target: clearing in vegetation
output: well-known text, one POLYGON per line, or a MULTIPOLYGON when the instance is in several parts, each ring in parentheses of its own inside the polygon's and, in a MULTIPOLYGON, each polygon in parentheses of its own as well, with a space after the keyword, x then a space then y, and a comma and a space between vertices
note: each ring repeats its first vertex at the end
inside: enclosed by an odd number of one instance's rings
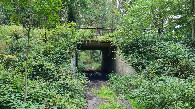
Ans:
POLYGON ((119 96, 117 96, 113 90, 109 88, 109 82, 107 81, 91 81, 91 82, 87 84, 87 89, 86 93, 87 103, 84 109, 132 109, 132 108, 128 101, 126 100, 125 100, 119 96))

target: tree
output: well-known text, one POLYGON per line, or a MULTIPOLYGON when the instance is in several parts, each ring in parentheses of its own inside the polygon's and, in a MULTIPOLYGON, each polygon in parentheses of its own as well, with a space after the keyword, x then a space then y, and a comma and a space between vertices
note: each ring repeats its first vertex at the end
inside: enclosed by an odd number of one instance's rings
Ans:
POLYGON ((27 95, 27 79, 28 67, 28 63, 29 57, 28 59, 30 44, 30 31, 36 27, 46 27, 51 28, 57 26, 55 25, 59 23, 59 14, 58 14, 61 9, 61 0, 11 0, 5 1, 7 0, 3 1, 2 0, 1 4, 7 7, 3 7, 4 10, 10 12, 11 10, 11 15, 10 19, 14 24, 21 25, 27 30, 27 39, 26 56, 25 75, 25 86, 24 97, 24 101, 26 101, 27 95))
POLYGON ((123 35, 132 36, 140 36, 148 34, 156 34, 156 33, 160 35, 163 34, 171 34, 177 36, 185 36, 183 37, 193 36, 194 32, 193 27, 194 23, 192 15, 194 9, 192 4, 193 0, 167 0, 169 1, 161 0, 137 0, 133 1, 127 2, 123 12, 125 14, 121 14, 122 21, 120 25, 120 28, 123 34, 123 35))
POLYGON ((62 21, 61 21, 62 23, 67 22, 74 22, 78 23, 80 16, 79 18, 80 13, 81 13, 86 10, 89 4, 89 1, 91 0, 61 0, 62 2, 62 9, 60 13, 61 13, 60 17, 62 21))
POLYGON ((116 28, 116 25, 120 22, 118 18, 120 18, 119 17, 115 15, 115 11, 118 10, 120 10, 122 6, 121 5, 120 3, 123 3, 120 1, 121 2, 117 2, 120 0, 90 0, 89 4, 88 2, 88 7, 81 11, 80 12, 78 16, 79 16, 79 20, 78 18, 77 23, 79 26, 88 27, 93 27, 108 28, 112 28, 112 26, 114 26, 113 28, 116 28))
POLYGON ((194 0, 190 0, 192 1, 191 12, 191 22, 192 34, 192 39, 194 39, 194 20, 193 22, 194 16, 194 0))

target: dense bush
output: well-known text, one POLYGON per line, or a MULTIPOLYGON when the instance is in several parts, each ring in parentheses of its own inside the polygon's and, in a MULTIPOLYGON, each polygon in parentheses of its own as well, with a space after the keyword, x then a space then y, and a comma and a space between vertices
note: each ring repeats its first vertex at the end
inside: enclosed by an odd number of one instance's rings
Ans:
POLYGON ((0 43, 1 41, 0 46, 0 51, 2 51, 8 48, 9 46, 10 45, 11 45, 13 40, 15 41, 24 36, 26 33, 22 27, 20 26, 12 25, 14 26, 0 26, 0 43))
POLYGON ((174 16, 184 10, 177 10, 179 6, 184 6, 184 3, 188 4, 190 3, 185 2, 181 3, 180 1, 164 1, 156 0, 152 1, 144 0, 136 0, 138 1, 133 1, 128 4, 125 9, 125 14, 122 14, 121 17, 122 21, 118 28, 118 30, 113 37, 114 43, 119 45, 120 50, 121 54, 129 63, 129 64, 135 68, 137 76, 132 77, 132 75, 111 75, 110 77, 111 87, 117 92, 124 95, 128 99, 133 99, 142 105, 147 109, 164 109, 162 108, 171 109, 191 109, 195 108, 194 100, 195 96, 194 89, 195 59, 194 39, 191 38, 190 26, 186 25, 189 20, 186 19, 189 17, 181 15, 183 17, 176 19, 169 17, 174 16), (170 10, 168 11, 168 7, 170 10), (164 22, 169 21, 166 23, 164 22))
POLYGON ((119 46, 122 53, 129 62, 135 69, 139 73, 146 73, 146 75, 153 73, 159 75, 165 75, 178 77, 185 78, 189 77, 194 74, 194 63, 195 59, 194 46, 194 40, 192 35, 191 28, 190 24, 190 20, 186 19, 190 18, 186 12, 190 12, 191 3, 186 2, 182 1, 177 1, 149 0, 135 0, 137 1, 132 1, 126 4, 124 11, 125 14, 119 14, 122 20, 117 29, 118 29, 114 38, 116 42, 119 46), (184 13, 179 18, 174 18, 180 13, 184 13), (182 10, 178 7, 182 7, 187 6, 182 10))
POLYGON ((176 109, 174 108, 181 109, 191 109, 195 108, 194 100, 195 95, 194 90, 195 85, 194 82, 194 77, 193 77, 186 79, 181 79, 174 77, 166 77, 164 76, 160 77, 156 77, 152 80, 148 80, 144 79, 141 75, 135 76, 126 75, 121 75, 111 74, 110 77, 111 87, 118 93, 123 95, 128 99, 133 99, 137 101, 137 103, 138 103, 147 109, 161 109, 165 108, 168 109, 176 109))
MULTIPOLYGON (((111 87, 118 93, 124 95, 128 99, 132 100, 132 99, 147 109, 152 109, 150 108, 159 109, 165 108, 168 109, 191 109, 195 108, 194 99, 195 95, 194 90, 194 80, 195 64, 194 45, 193 47, 194 40, 190 40, 186 37, 182 37, 170 36, 166 34, 162 35, 155 35, 149 34, 151 35, 137 36, 136 37, 130 36, 124 36, 130 40, 122 40, 115 38, 117 43, 118 43, 122 54, 127 61, 135 68, 137 76, 127 75, 110 75, 111 87)), ((120 37, 119 35, 115 37, 120 37)))
MULTIPOLYGON (((30 77, 34 77, 42 75, 42 77, 44 76, 48 76, 43 78, 47 79, 52 78, 53 78, 55 73, 59 72, 59 69, 64 66, 67 66, 70 62, 70 58, 71 58, 73 54, 77 44, 80 40, 81 38, 83 38, 78 36, 79 33, 77 32, 75 28, 70 28, 76 25, 72 23, 70 24, 66 24, 63 26, 59 26, 56 28, 49 31, 42 29, 34 29, 31 33, 30 45, 29 60, 29 75, 30 77), (45 37, 47 37, 47 41, 45 44, 45 37)), ((15 64, 10 67, 12 67, 19 72, 24 72, 24 65, 26 58, 26 48, 27 38, 25 37, 26 31, 21 32, 20 28, 19 26, 11 26, 3 27, 2 25, 1 29, 8 33, 7 34, 7 35, 2 32, 0 35, 1 38, 2 36, 2 40, 7 41, 8 38, 11 41, 5 45, 9 47, 0 53, 4 54, 10 54, 10 56, 15 56, 19 60, 15 64), (13 29, 18 28, 20 29, 14 31, 20 36, 16 41, 14 38, 11 38, 15 35, 10 33, 14 30, 10 27, 14 27, 13 29), (6 29, 10 29, 10 31, 8 30, 6 29)))
POLYGON ((1 69, 0 76, 0 107, 3 108, 33 108, 31 109, 38 108, 52 108, 56 107, 64 109, 65 108, 82 108, 83 105, 84 107, 85 101, 85 89, 84 84, 86 83, 85 78, 85 76, 80 74, 81 73, 72 73, 71 70, 67 70, 58 75, 58 81, 45 81, 44 79, 36 77, 36 81, 28 80, 28 99, 26 103, 23 102, 24 90, 24 75, 13 72, 8 72, 4 70, 1 69))
POLYGON ((168 41, 170 42, 161 42, 152 47, 155 52, 155 60, 151 61, 146 70, 149 73, 154 73, 160 75, 165 75, 178 77, 182 78, 186 78, 193 74, 195 70, 194 69, 194 63, 190 57, 191 55, 188 48, 183 45, 183 44, 172 42, 168 41))
POLYGON ((195 70, 194 69, 195 63, 194 59, 195 55, 194 54, 194 50, 192 47, 185 43, 185 38, 178 38, 170 37, 165 35, 159 36, 158 35, 154 36, 150 35, 150 36, 130 37, 130 40, 126 41, 117 41, 120 45, 120 50, 121 48, 122 53, 129 62, 135 69, 138 73, 140 72, 148 74, 153 73, 159 75, 166 75, 178 77, 182 78, 186 78, 193 74, 195 70))
POLYGON ((75 49, 77 44, 82 37, 80 37, 78 32, 73 26, 75 25, 72 23, 70 24, 66 24, 62 26, 59 26, 54 29, 50 30, 40 29, 34 29, 31 33, 30 43, 30 47, 28 67, 28 93, 27 102, 23 102, 24 94, 24 72, 26 56, 26 42, 27 44, 26 30, 20 29, 20 26, 1 26, 0 29, 5 32, 0 32, 1 41, 4 42, 5 48, 0 51, 0 107, 7 108, 62 108, 60 109, 69 108, 82 108, 85 104, 85 88, 84 84, 87 82, 84 74, 73 71, 70 65, 70 61, 75 49), (15 39, 14 34, 12 34, 13 29, 17 29, 15 31, 19 37, 15 39))

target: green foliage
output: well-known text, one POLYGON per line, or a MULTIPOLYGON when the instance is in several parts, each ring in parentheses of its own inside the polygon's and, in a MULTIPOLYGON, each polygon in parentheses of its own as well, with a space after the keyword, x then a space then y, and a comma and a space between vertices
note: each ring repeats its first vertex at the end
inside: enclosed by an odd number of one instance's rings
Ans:
POLYGON ((81 20, 80 17, 80 13, 82 13, 86 10, 88 9, 88 5, 90 4, 90 0, 73 0, 69 1, 65 0, 61 0, 62 4, 61 19, 62 17, 64 20, 61 21, 65 22, 63 21, 68 22, 76 22, 74 23, 78 22, 77 23, 81 20), (66 19, 63 18, 68 18, 66 19))
POLYGON ((167 75, 172 76, 184 78, 190 77, 190 75, 193 75, 194 69, 195 69, 193 65, 195 65, 194 64, 192 60, 194 59, 190 58, 190 53, 188 48, 182 44, 178 43, 170 42, 162 42, 152 47, 154 51, 155 49, 156 55, 152 58, 156 59, 154 61, 150 62, 149 66, 146 68, 147 72, 151 73, 167 75))
MULTIPOLYGON (((27 1, 21 0, 9 0, 11 1, 1 2, 0 3, 2 5, 3 5, 2 9, 2 13, 8 18, 9 22, 10 23, 14 23, 18 25, 20 24, 24 27, 26 28, 39 27, 44 27, 42 26, 49 28, 54 27, 57 25, 55 24, 59 22, 59 14, 58 14, 61 9, 61 0, 31 0, 27 1)), ((6 21, 5 23, 7 23, 6 21)))
POLYGON ((127 41, 120 42, 121 40, 117 41, 120 45, 120 50, 121 48, 122 53, 129 62, 135 69, 138 72, 146 73, 146 75, 153 73, 159 75, 166 75, 179 77, 184 78, 188 77, 193 74, 195 68, 194 67, 194 49, 189 47, 185 42, 185 38, 175 38, 167 36, 155 36, 149 35, 151 36, 147 36, 133 37, 127 41), (177 40, 182 40, 180 41, 177 40))
POLYGON ((194 88, 194 79, 193 77, 186 79, 181 79, 174 77, 167 77, 163 76, 159 77, 156 77, 152 80, 147 80, 142 77, 142 75, 140 75, 133 77, 129 75, 119 75, 114 74, 110 75, 111 88, 112 88, 117 92, 124 95, 127 99, 134 99, 136 102, 141 104, 145 108, 149 109, 154 108, 154 109, 163 108, 178 108, 193 109, 195 105, 193 101, 194 101, 194 95, 195 97, 194 88))
POLYGON ((116 44, 118 44, 125 58, 135 69, 139 73, 145 73, 146 76, 150 78, 154 75, 165 75, 178 77, 185 78, 189 77, 194 74, 195 69, 194 64, 195 66, 194 55, 194 40, 189 39, 190 34, 186 33, 181 33, 181 31, 188 31, 190 26, 189 27, 189 22, 186 18, 189 16, 185 11, 190 9, 190 5, 185 3, 183 1, 179 1, 169 0, 171 1, 155 0, 152 1, 148 0, 136 1, 132 1, 126 4, 125 10, 126 14, 121 15, 122 22, 119 26, 118 30, 115 35, 114 40, 116 44), (184 13, 180 14, 174 10, 184 13), (182 11, 180 7, 185 7, 182 11), (184 21, 184 15, 185 17, 186 21, 184 21))
POLYGON ((162 0, 137 0, 126 3, 125 9, 124 7, 125 14, 120 15, 123 20, 122 21, 120 25, 119 23, 119 29, 122 34, 120 35, 125 36, 140 36, 144 34, 152 34, 156 33, 160 34, 165 33, 176 35, 190 35, 190 32, 188 33, 183 32, 186 31, 190 31, 190 13, 189 14, 191 7, 190 0, 179 0, 181 1, 174 0, 170 0, 166 1, 162 0))
POLYGON ((107 0, 90 0, 90 2, 88 6, 88 9, 86 9, 81 13, 82 15, 81 19, 86 19, 83 21, 78 22, 79 25, 80 23, 86 26, 92 26, 106 28, 111 28, 111 21, 112 17, 111 19, 112 10, 111 5, 111 1, 107 0))
MULTIPOLYGON (((35 77, 39 75, 45 76, 45 79, 49 77, 53 78, 56 73, 57 68, 54 66, 66 66, 70 61, 69 59, 71 58, 74 52, 71 52, 76 48, 76 44, 78 43, 81 38, 76 31, 76 29, 70 27, 75 24, 68 24, 66 25, 57 27, 55 30, 48 31, 47 34, 47 39, 48 39, 47 43, 44 43, 42 32, 44 32, 44 30, 35 30, 30 33, 35 37, 30 38, 31 42, 30 48, 32 49, 29 54, 30 54, 29 61, 29 68, 30 73, 29 76, 31 77, 35 77), (50 73, 47 75, 45 74, 50 73)), ((23 64, 26 58, 25 57, 25 46, 27 42, 27 39, 22 35, 20 35, 25 33, 18 34, 20 37, 16 41, 12 34, 3 37, 5 37, 6 38, 2 39, 6 41, 8 38, 11 42, 6 45, 10 48, 7 49, 3 52, 1 53, 8 54, 12 54, 12 55, 17 57, 19 61, 13 66, 11 66, 16 68, 14 69, 20 71, 18 72, 22 72, 24 71, 23 64)), ((10 28, 6 28, 8 29, 13 30, 10 28)), ((57 73, 60 70, 58 69, 57 73)), ((4 36, 1 33, 0 37, 1 35, 4 36)))
POLYGON ((29 53, 29 58, 28 67, 29 65, 28 73, 28 91, 27 102, 23 102, 24 90, 24 78, 25 52, 25 46, 28 40, 25 38, 26 30, 17 33, 19 37, 16 41, 14 35, 10 33, 15 29, 14 26, 8 27, 10 26, 3 27, 3 25, 0 29, 4 29, 8 34, 1 33, 0 36, 3 37, 2 41, 10 40, 5 50, 1 51, 0 59, 0 107, 9 108, 62 108, 60 109, 69 108, 69 109, 76 108, 82 108, 85 104, 85 89, 86 79, 85 75, 77 72, 73 72, 70 66, 70 60, 73 55, 75 49, 78 42, 80 42, 81 37, 77 36, 79 34, 74 27, 73 29, 74 23, 69 24, 65 24, 64 26, 59 26, 55 29, 47 31, 47 38, 48 40, 45 44, 44 37, 45 29, 34 29, 31 33, 31 42, 30 46, 31 50, 29 53))
POLYGON ((2 63, 5 68, 8 69, 9 67, 13 67, 13 64, 18 60, 17 57, 10 55, 2 55, 0 59, 1 59, 0 63, 2 63))
POLYGON ((99 109, 125 109, 125 108, 118 104, 114 103, 107 103, 103 105, 101 105, 97 108, 99 109))
POLYGON ((112 89, 111 90, 108 86, 102 85, 101 89, 94 89, 92 90, 97 97, 99 97, 109 99, 113 99, 117 97, 115 93, 114 93, 112 89))
POLYGON ((179 1, 171 0, 166 1, 162 0, 137 0, 126 3, 125 10, 125 14, 122 14, 121 17, 122 21, 118 28, 118 31, 114 34, 113 39, 114 43, 119 45, 121 51, 121 55, 135 68, 137 76, 127 75, 117 75, 111 74, 110 77, 111 87, 117 92, 124 95, 129 100, 139 104, 136 104, 142 106, 137 108, 155 109, 164 108, 174 109, 172 108, 183 109, 193 109, 195 105, 193 101, 194 101, 194 75, 195 69, 194 40, 190 39, 191 34, 190 19, 189 21, 190 15, 190 6, 191 8, 190 0, 185 1, 183 0, 179 1))
MULTIPOLYGON (((141 85, 138 90, 134 90, 131 94, 139 97, 135 98, 142 104, 144 104, 146 108, 190 108, 194 108, 194 98, 195 94, 193 90, 194 90, 194 82, 193 78, 188 79, 190 80, 185 80, 176 78, 168 77, 162 77, 158 78, 153 79, 155 80, 149 81, 144 81, 141 85)), ((132 97, 134 97, 133 95, 132 97)))
POLYGON ((102 84, 101 89, 92 89, 92 91, 96 96, 100 98, 105 99, 105 101, 101 103, 101 105, 97 108, 100 109, 124 109, 126 108, 121 105, 122 104, 123 104, 112 89, 109 87, 105 85, 103 85, 102 84))
MULTIPOLYGON (((136 103, 141 103, 141 107, 146 108, 185 108, 190 109, 195 108, 194 95, 195 49, 194 51, 195 40, 188 39, 191 34, 191 29, 190 22, 192 18, 190 13, 191 5, 191 0, 132 0, 124 4, 124 1, 118 0, 117 2, 106 0, 72 0, 68 1, 64 0, 1 0, 0 3, 0 83, 0 107, 5 108, 82 108, 85 103, 84 95, 86 79, 84 75, 72 71, 70 67, 70 60, 73 55, 76 48, 81 39, 91 39, 92 31, 85 30, 77 31, 75 23, 65 24, 62 26, 56 26, 61 22, 72 21, 77 22, 79 26, 106 27, 116 26, 112 24, 119 23, 115 36, 108 35, 105 39, 110 39, 120 47, 121 53, 125 58, 135 69, 139 75, 134 77, 129 76, 115 75, 110 76, 111 87, 117 92, 124 95, 127 99, 131 99, 136 103), (24 87, 24 75, 23 77, 26 56, 27 35, 31 43, 27 47, 30 48, 29 57, 28 68, 28 96, 27 102, 23 103, 24 87), (113 8, 121 18, 117 20, 118 16, 113 17, 113 8), (1 25, 17 24, 10 26, 1 26, 1 25), (28 28, 26 31, 23 27, 28 28)), ((99 68, 100 57, 98 53, 94 54, 86 59, 94 62, 93 66, 99 68)), ((108 95, 114 97, 113 91, 104 87, 98 93, 104 92, 102 96, 108 95)), ((123 108, 113 102, 110 104, 104 104, 99 108, 123 108)), ((79 67, 84 68, 83 62, 79 61, 79 67)), ((103 35, 105 32, 99 31, 103 35)), ((95 37, 99 39, 105 38, 95 37)))
POLYGON ((87 50, 83 51, 79 50, 79 54, 78 59, 79 57, 78 62, 78 69, 81 70, 85 70, 83 69, 88 70, 100 70, 101 68, 101 54, 100 50, 87 50))
POLYGON ((128 99, 128 100, 133 108, 134 109, 145 109, 144 105, 143 107, 141 103, 140 105, 135 99, 128 99))
POLYGON ((189 16, 185 11, 190 9, 190 5, 185 3, 183 1, 179 1, 169 0, 171 1, 155 0, 152 1, 148 0, 136 1, 132 1, 126 4, 125 10, 126 14, 121 15, 122 22, 119 26, 118 30, 115 37, 113 38, 116 44, 118 44, 124 56, 135 69, 139 73, 145 73, 146 76, 151 77, 154 75, 152 74, 173 76, 182 78, 186 78, 190 76, 190 75, 194 75, 194 69, 195 71, 194 64, 194 47, 193 40, 189 39, 190 34, 183 32, 182 34, 181 31, 189 31, 189 20, 188 20, 184 21, 184 16, 189 16), (182 13, 181 16, 178 12, 174 11, 176 10, 182 13), (185 7, 182 11, 180 7, 185 7))
MULTIPOLYGON (((138 84, 140 83, 138 79, 138 81, 133 81, 135 80, 131 79, 132 77, 131 75, 127 75, 125 76, 114 74, 110 74, 109 77, 109 81, 111 84, 111 88, 113 88, 113 89, 117 94, 122 93, 120 94, 125 94, 129 93, 132 89, 134 89, 138 87, 134 84, 138 84)), ((127 98, 127 95, 126 96, 127 98)))
POLYGON ((8 45, 9 47, 12 43, 12 41, 15 41, 24 36, 25 32, 24 32, 22 27, 20 26, 13 25, 11 26, 0 26, 0 43, 1 41, 0 46, 0 52, 1 52, 8 48, 8 45))
POLYGON ((42 79, 38 77, 37 77, 36 81, 34 80, 28 80, 29 85, 28 86, 28 99, 26 103, 23 102, 24 78, 23 80, 24 76, 21 74, 17 74, 3 70, 1 70, 0 77, 1 77, 0 82, 1 85, 0 90, 0 96, 1 94, 0 102, 0 106, 6 108, 36 108, 49 108, 56 107, 64 109, 62 108, 82 108, 82 107, 85 103, 85 98, 84 100, 85 92, 85 87, 82 85, 86 83, 84 75, 82 75, 79 73, 72 73, 71 70, 64 71, 59 74, 61 75, 58 75, 58 81, 49 81, 47 82, 42 79))

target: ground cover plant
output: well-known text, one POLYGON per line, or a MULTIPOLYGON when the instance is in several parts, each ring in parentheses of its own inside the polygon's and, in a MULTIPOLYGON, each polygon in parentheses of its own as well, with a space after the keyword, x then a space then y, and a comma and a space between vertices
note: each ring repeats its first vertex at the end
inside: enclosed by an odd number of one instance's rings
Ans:
POLYGON ((147 80, 143 77, 140 75, 134 76, 136 77, 122 75, 114 74, 110 76, 111 87, 116 93, 121 94, 125 96, 125 98, 130 100, 130 102, 132 101, 137 104, 139 105, 138 109, 145 108, 147 109, 152 108, 158 109, 161 108, 181 108, 190 109, 194 108, 194 94, 195 96, 194 89, 194 78, 182 79, 181 79, 174 77, 163 77, 165 76, 159 77, 155 77, 155 79, 151 80, 147 80))
POLYGON ((128 107, 125 107, 122 105, 123 103, 116 94, 109 86, 103 85, 102 84, 101 89, 92 89, 92 92, 98 97, 104 99, 104 103, 103 101, 100 106, 99 105, 98 109, 124 109, 128 107))

